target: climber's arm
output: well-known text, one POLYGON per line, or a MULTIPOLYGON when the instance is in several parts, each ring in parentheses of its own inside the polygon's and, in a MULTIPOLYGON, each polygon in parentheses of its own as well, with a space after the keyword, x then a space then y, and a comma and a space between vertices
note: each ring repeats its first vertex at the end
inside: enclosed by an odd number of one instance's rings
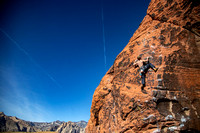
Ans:
POLYGON ((136 69, 138 66, 137 59, 133 64, 133 65, 136 69))

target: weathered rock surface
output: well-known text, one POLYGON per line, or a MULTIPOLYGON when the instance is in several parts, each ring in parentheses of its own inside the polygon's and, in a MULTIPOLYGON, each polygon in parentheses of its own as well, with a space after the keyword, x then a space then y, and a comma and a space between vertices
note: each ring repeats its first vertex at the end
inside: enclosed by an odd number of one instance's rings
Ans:
POLYGON ((56 132, 61 133, 85 133, 85 125, 86 127, 85 123, 83 126, 81 123, 78 123, 82 125, 82 127, 78 126, 76 123, 72 122, 65 122, 67 123, 63 123, 56 131, 56 132))
POLYGON ((85 132, 92 133, 109 133, 113 132, 117 133, 150 132, 182 132, 186 131, 196 132, 200 132, 200 59, 200 0, 152 0, 149 5, 147 13, 136 32, 134 34, 127 45, 117 57, 113 65, 101 81, 93 96, 90 119, 85 132), (141 80, 139 76, 138 69, 136 69, 131 65, 139 54, 144 58, 149 56, 151 57, 150 62, 159 68, 156 74, 150 70, 147 75, 145 92, 142 92, 140 88, 141 80))

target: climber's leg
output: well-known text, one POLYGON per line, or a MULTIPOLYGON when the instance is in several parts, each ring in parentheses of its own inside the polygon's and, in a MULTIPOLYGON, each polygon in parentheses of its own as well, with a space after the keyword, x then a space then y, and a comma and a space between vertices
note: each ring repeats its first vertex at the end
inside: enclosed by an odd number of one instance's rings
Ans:
POLYGON ((149 68, 153 69, 156 73, 158 69, 159 68, 156 68, 153 64, 149 63, 146 65, 145 66, 145 72, 147 72, 149 68))
POLYGON ((142 84, 141 89, 144 89, 145 85, 145 81, 146 75, 145 73, 141 73, 142 84))

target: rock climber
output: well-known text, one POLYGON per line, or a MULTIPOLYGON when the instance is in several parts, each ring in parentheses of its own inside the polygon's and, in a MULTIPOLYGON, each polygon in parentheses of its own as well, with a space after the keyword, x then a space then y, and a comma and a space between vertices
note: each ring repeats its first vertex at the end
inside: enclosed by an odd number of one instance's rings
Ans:
POLYGON ((133 66, 136 68, 139 67, 140 69, 140 75, 142 80, 142 84, 141 89, 143 90, 145 86, 145 82, 146 74, 150 68, 154 70, 154 72, 157 72, 158 68, 157 68, 152 64, 149 62, 149 57, 146 57, 148 58, 143 60, 142 61, 141 56, 138 56, 134 63, 133 62, 133 66))

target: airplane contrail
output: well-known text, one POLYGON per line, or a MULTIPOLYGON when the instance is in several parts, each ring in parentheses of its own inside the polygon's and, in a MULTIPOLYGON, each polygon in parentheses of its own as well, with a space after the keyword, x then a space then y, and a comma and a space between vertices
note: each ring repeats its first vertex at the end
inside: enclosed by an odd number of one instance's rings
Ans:
POLYGON ((15 44, 20 51, 26 55, 33 64, 42 70, 44 74, 46 74, 47 77, 51 79, 50 80, 54 82, 58 87, 62 89, 63 88, 50 74, 46 71, 32 58, 29 53, 18 44, 9 34, 2 29, 0 27, 0 31, 6 36, 7 36, 8 39, 15 44))
POLYGON ((107 67, 106 54, 106 50, 105 37, 105 32, 104 21, 104 17, 103 13, 104 15, 103 10, 103 3, 102 5, 101 11, 102 23, 102 30, 103 38, 104 52, 104 60, 105 66, 105 70, 107 70, 106 67, 107 67))

